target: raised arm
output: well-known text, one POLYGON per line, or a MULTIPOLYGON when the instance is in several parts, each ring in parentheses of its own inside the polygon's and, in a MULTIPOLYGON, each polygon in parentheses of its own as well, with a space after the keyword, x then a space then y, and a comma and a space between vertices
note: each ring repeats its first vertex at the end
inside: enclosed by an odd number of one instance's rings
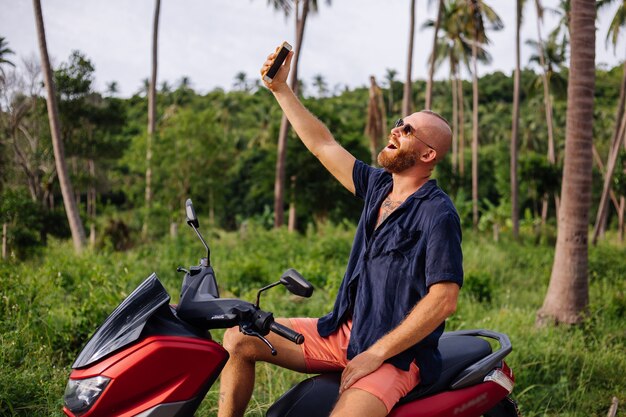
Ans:
MULTIPOLYGON (((279 70, 271 83, 264 81, 265 85, 271 90, 295 131, 304 144, 320 161, 329 172, 345 187, 354 194, 355 190, 352 174, 355 158, 336 141, 326 126, 305 108, 293 92, 286 82, 294 52, 290 52, 285 62, 279 70)), ((269 55, 261 69, 262 76, 266 73, 276 56, 276 52, 269 55)))

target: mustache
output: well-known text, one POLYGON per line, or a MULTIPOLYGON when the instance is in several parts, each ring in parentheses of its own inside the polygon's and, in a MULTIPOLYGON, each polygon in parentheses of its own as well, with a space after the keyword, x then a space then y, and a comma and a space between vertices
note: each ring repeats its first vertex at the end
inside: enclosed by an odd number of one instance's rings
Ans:
POLYGON ((388 139, 388 143, 391 143, 398 148, 400 147, 400 145, 397 141, 394 135, 393 134, 389 134, 387 138, 388 139))

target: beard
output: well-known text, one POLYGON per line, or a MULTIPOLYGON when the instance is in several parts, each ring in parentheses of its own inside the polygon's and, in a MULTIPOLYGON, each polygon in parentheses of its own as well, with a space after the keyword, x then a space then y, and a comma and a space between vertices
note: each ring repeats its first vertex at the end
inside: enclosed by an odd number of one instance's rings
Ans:
POLYGON ((417 162, 417 155, 404 149, 396 149, 395 152, 387 149, 389 148, 385 148, 378 154, 377 161, 380 166, 390 173, 399 173, 414 166, 417 162))

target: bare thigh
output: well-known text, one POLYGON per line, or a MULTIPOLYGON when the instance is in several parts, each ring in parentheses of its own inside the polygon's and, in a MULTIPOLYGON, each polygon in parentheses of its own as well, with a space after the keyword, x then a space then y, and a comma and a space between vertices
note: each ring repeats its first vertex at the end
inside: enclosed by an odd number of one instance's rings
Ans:
POLYGON ((378 398, 372 394, 364 390, 351 388, 347 390, 341 395, 330 416, 331 417, 382 417, 387 416, 388 412, 384 403, 378 398))

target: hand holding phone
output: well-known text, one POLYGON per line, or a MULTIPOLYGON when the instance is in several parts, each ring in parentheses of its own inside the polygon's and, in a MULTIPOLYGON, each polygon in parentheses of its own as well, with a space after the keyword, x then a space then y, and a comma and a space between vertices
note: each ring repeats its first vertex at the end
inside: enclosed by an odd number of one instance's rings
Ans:
POLYGON ((265 74, 263 76, 264 81, 271 84, 276 74, 292 49, 292 47, 288 42, 283 42, 280 47, 272 64, 265 74))

